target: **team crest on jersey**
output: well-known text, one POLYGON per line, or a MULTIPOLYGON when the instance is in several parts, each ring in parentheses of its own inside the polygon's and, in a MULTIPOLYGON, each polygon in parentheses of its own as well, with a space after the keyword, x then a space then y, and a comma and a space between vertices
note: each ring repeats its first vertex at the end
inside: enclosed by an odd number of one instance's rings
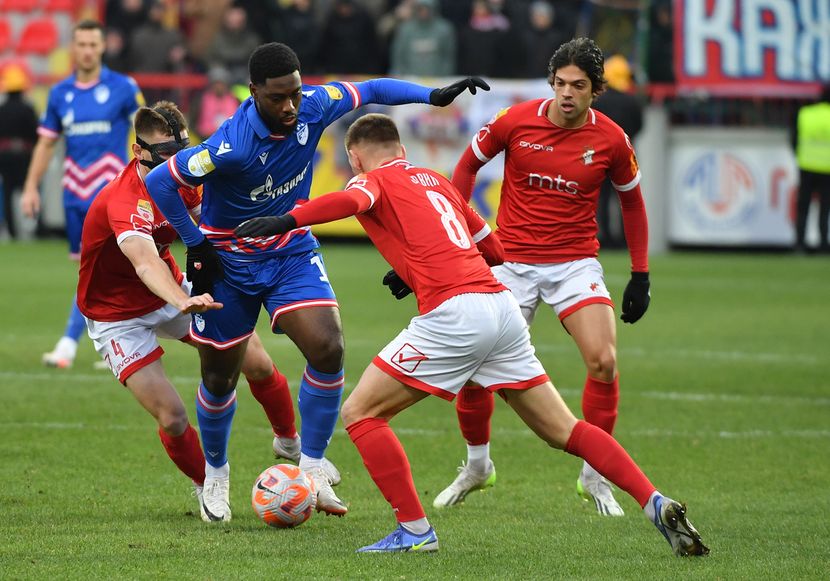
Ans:
POLYGON ((298 143, 301 145, 306 145, 308 138, 308 125, 305 123, 300 123, 297 127, 297 132, 296 132, 298 143))
POLYGON ((65 99, 66 103, 71 103, 74 99, 74 93, 71 91, 70 91, 65 94, 65 99))
POLYGON ((104 104, 108 100, 110 96, 110 90, 106 85, 100 84, 94 89, 94 97, 97 103, 104 104))
POLYGON ((203 150, 191 156, 188 160, 188 170, 193 176, 200 177, 212 172, 215 168, 215 166, 212 161, 208 150, 204 149, 203 150))
POLYGON ((337 87, 330 85, 324 85, 324 88, 332 100, 340 100, 344 97, 342 93, 337 87))
POLYGON ((154 218, 154 214, 152 205, 149 200, 142 199, 137 201, 137 211, 140 216, 149 221, 152 222, 154 218))
POLYGON ((593 164, 593 155, 597 152, 590 146, 584 146, 584 152, 582 157, 585 165, 593 164))
POLYGON ((193 316, 193 320, 197 329, 199 332, 203 332, 206 324, 204 319, 200 314, 196 314, 193 316))

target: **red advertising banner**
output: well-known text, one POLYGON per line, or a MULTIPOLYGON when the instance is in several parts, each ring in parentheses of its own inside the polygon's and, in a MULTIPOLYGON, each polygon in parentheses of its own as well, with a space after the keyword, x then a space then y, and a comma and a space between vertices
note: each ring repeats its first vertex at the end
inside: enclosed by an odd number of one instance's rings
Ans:
POLYGON ((814 96, 819 85, 830 81, 830 0, 674 0, 674 38, 675 74, 679 91, 704 91, 711 94, 741 96, 814 96))

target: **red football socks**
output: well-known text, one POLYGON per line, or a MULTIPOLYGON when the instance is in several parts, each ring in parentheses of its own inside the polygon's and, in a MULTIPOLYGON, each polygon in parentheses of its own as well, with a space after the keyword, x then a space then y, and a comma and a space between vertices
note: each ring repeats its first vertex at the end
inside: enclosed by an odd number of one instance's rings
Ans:
POLYGON ((568 453, 582 458, 601 474, 614 484, 631 495, 642 507, 647 503, 650 496, 656 489, 621 445, 611 436, 599 428, 584 421, 578 421, 569 438, 565 448, 568 453))
POLYGON ((178 436, 171 436, 159 427, 158 433, 164 448, 170 458, 183 473, 200 486, 204 484, 205 474, 205 458, 195 429, 189 423, 184 432, 178 436))
POLYGON ((585 421, 600 428, 609 434, 613 434, 616 421, 619 397, 619 375, 617 375, 612 382, 606 383, 587 375, 582 398, 582 410, 585 421))
POLYGON ((494 411, 494 397, 492 393, 478 386, 467 384, 460 391, 456 400, 456 410, 462 434, 468 445, 472 446, 488 444, 490 438, 490 421, 494 411))
POLYGON ((262 380, 248 380, 251 392, 256 400, 261 404, 272 426, 273 431, 276 436, 284 438, 293 438, 297 436, 293 403, 291 395, 286 378, 274 366, 272 375, 262 380))
POLYGON ((407 522, 425 518, 425 513, 415 488, 408 459, 400 442, 385 419, 378 418, 367 418, 353 423, 345 428, 358 450, 371 477, 395 512, 397 522, 407 522))

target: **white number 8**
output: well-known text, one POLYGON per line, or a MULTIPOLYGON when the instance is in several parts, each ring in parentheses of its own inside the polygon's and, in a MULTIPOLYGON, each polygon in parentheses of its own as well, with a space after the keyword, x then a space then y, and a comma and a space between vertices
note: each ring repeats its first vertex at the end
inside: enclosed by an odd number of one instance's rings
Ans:
POLYGON ((471 247, 471 242, 448 200, 443 195, 438 192, 430 190, 426 190, 427 196, 435 209, 441 216, 441 221, 449 238, 454 244, 463 249, 467 249, 471 247))

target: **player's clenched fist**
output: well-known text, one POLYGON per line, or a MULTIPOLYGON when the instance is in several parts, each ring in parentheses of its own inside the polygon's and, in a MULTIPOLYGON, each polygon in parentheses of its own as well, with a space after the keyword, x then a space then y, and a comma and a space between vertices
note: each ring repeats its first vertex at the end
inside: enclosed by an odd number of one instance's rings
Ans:
POLYGON ((625 322, 633 324, 643 316, 648 308, 650 301, 650 285, 648 272, 632 272, 630 281, 627 285, 623 295, 621 319, 625 322))

